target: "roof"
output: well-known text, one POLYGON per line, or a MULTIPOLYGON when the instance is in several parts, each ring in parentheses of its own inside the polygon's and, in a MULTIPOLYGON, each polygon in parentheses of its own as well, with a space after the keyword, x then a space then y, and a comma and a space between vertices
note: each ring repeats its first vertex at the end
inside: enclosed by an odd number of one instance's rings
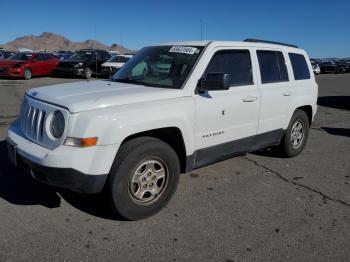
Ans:
POLYGON ((280 44, 269 43, 255 42, 235 41, 214 41, 204 40, 202 41, 187 41, 171 42, 160 44, 159 45, 159 46, 164 45, 171 45, 192 46, 205 46, 209 44, 211 45, 218 46, 229 46, 250 47, 258 47, 263 48, 261 47, 272 48, 277 48, 282 49, 280 48, 289 49, 300 49, 290 46, 288 46, 280 44))

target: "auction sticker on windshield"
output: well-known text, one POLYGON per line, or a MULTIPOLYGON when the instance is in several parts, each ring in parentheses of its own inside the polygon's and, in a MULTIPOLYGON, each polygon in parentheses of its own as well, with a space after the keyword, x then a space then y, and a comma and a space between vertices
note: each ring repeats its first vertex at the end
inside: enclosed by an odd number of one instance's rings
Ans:
POLYGON ((178 53, 189 54, 193 55, 196 51, 198 49, 194 47, 178 46, 174 46, 168 51, 171 52, 178 53))

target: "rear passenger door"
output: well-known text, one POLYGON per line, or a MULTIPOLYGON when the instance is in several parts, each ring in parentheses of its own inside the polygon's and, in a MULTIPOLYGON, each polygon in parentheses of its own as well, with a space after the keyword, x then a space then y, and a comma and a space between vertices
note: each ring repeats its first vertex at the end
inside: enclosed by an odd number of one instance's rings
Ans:
POLYGON ((275 131, 278 136, 284 128, 290 114, 289 114, 291 103, 291 98, 293 94, 292 86, 289 81, 289 76, 286 61, 286 55, 284 52, 277 50, 261 49, 257 49, 256 52, 257 63, 259 68, 258 73, 258 82, 260 93, 261 102, 258 134, 264 134, 269 132, 273 135, 275 131))
POLYGON ((252 144, 253 139, 257 132, 260 100, 253 68, 254 68, 254 62, 251 58, 251 50, 247 48, 228 49, 217 49, 213 51, 213 55, 202 77, 205 78, 207 73, 227 73, 231 75, 231 84, 229 90, 198 92, 194 96, 196 107, 196 134, 195 141, 197 150, 196 157, 196 165, 199 166, 205 163, 212 162, 213 159, 236 153, 248 151, 252 144))

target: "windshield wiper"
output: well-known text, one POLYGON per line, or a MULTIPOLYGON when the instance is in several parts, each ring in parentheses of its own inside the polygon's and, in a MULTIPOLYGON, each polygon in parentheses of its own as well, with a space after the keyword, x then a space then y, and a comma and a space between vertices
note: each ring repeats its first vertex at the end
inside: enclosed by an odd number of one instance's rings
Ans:
POLYGON ((119 79, 113 79, 114 83, 115 82, 130 83, 135 84, 148 86, 148 84, 143 82, 132 79, 126 78, 121 78, 119 79))

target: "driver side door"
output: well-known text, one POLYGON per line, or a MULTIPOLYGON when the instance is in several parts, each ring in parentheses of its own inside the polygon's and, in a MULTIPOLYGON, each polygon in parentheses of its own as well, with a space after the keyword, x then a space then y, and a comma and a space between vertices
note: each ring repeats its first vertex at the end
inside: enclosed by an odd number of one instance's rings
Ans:
POLYGON ((248 48, 218 49, 214 50, 212 57, 204 73, 202 78, 205 78, 207 73, 226 73, 231 75, 231 82, 229 90, 197 92, 194 97, 196 109, 196 126, 195 143, 197 148, 195 162, 196 167, 202 166, 233 155, 249 151, 254 142, 254 138, 257 133, 258 127, 260 100, 260 96, 256 80, 254 61, 251 57, 252 50, 248 48))
POLYGON ((32 75, 38 75, 42 74, 42 69, 43 71, 42 64, 42 58, 41 54, 35 54, 37 55, 33 55, 32 60, 31 58, 30 68, 32 72, 32 75))

